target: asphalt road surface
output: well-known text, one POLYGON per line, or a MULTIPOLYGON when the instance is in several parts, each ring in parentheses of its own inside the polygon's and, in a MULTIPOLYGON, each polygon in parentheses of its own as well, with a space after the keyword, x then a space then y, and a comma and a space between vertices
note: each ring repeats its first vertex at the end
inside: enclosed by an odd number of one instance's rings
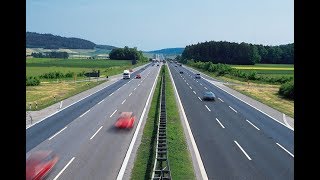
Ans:
POLYGON ((283 180, 288 179, 294 179, 294 132, 288 128, 216 87, 204 79, 195 79, 193 73, 182 66, 175 67, 175 63, 168 63, 171 72, 191 129, 201 156, 202 161, 209 179, 279 179, 283 180), (218 98, 214 101, 203 101, 202 98, 205 91, 213 91, 218 98), (183 71, 182 75, 179 71, 183 71))
POLYGON ((86 98, 71 106, 31 127, 26 130, 26 157, 32 152, 39 150, 52 150, 61 158, 46 179, 86 180, 97 179, 116 179, 138 123, 146 103, 147 99, 161 66, 153 66, 149 65, 146 68, 133 73, 131 79, 120 80, 100 91, 86 98), (119 130, 114 127, 117 118, 122 111, 130 111, 134 112, 136 119, 134 128, 130 130, 119 130), (136 79, 133 78, 137 73, 141 73, 142 79, 136 79))

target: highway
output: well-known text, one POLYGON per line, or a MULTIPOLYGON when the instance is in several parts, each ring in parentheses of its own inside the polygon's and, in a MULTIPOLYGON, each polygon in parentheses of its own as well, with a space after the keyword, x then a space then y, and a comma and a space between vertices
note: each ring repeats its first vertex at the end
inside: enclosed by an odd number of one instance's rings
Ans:
POLYGON ((158 77, 159 71, 161 66, 152 66, 149 64, 146 68, 133 73, 130 80, 120 80, 98 92, 80 101, 52 116, 31 127, 26 130, 26 156, 35 151, 40 150, 52 150, 61 158, 46 179, 64 179, 68 180, 73 179, 77 180, 84 179, 116 179, 121 168, 130 144, 138 124, 141 119, 142 114, 147 114, 145 107, 152 88, 154 88, 156 77, 158 77), (117 118, 122 111, 133 111, 136 117, 134 128, 130 130, 119 130, 114 127, 117 118), (142 79, 133 79, 138 72, 142 75, 142 79))
POLYGON ((288 179, 294 179, 294 132, 290 129, 220 89, 203 78, 199 79, 194 79, 194 73, 182 66, 175 67, 175 63, 168 63, 173 78, 198 149, 207 175, 209 179, 288 179), (216 101, 211 102, 202 100, 202 96, 205 91, 211 91, 215 93, 217 97, 216 101), (180 71, 185 72, 180 75, 180 71))

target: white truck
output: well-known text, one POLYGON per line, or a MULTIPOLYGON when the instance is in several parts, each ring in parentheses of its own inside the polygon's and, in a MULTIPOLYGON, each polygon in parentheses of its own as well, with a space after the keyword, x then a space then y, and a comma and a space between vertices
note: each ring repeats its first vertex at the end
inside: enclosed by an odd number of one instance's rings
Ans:
POLYGON ((129 70, 124 70, 123 75, 123 79, 130 79, 130 74, 129 70))

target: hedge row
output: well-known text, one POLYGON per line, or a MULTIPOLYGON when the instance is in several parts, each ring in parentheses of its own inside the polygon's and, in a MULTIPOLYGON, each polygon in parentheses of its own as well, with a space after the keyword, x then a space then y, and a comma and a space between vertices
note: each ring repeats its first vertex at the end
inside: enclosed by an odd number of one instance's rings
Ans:
MULTIPOLYGON (((53 71, 55 72, 51 72, 45 73, 39 76, 40 78, 45 79, 50 79, 65 78, 70 78, 74 77, 75 73, 74 72, 70 72, 70 71, 66 73, 64 73, 57 71, 53 71)), ((81 77, 84 76, 85 72, 86 71, 82 71, 82 72, 77 73, 77 77, 81 77)))
POLYGON ((26 77, 26 86, 36 86, 40 85, 40 81, 38 77, 30 76, 28 77, 26 77))
POLYGON ((290 82, 285 83, 280 86, 279 91, 278 93, 283 96, 289 99, 292 99, 293 101, 294 97, 294 81, 290 81, 290 82))

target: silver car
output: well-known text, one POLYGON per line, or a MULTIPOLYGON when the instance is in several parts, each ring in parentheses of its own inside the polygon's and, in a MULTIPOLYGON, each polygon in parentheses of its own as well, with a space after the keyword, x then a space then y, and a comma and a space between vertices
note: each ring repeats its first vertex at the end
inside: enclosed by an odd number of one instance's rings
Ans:
POLYGON ((216 98, 215 94, 214 93, 210 91, 206 91, 203 96, 203 100, 215 100, 216 98))

